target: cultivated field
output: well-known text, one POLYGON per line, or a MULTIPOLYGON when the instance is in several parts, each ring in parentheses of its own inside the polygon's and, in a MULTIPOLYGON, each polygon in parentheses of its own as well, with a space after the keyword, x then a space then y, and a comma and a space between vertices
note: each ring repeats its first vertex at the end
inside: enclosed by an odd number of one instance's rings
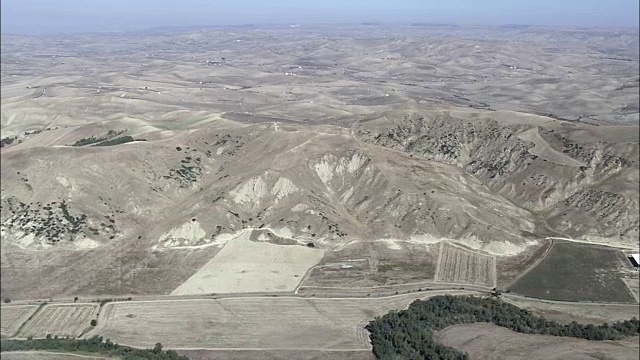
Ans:
POLYGON ((90 321, 94 318, 98 310, 98 304, 75 304, 55 305, 51 304, 44 307, 40 311, 35 317, 25 324, 16 337, 21 338, 26 338, 30 336, 37 338, 42 338, 49 334, 54 335, 75 337, 79 336, 90 327, 90 321))
POLYGON ((575 301, 613 302, 635 302, 635 299, 622 279, 622 275, 626 266, 624 255, 620 250, 571 242, 564 242, 560 241, 555 243, 549 253, 543 261, 516 281, 510 288, 513 292, 528 296, 554 300, 575 301))
POLYGON ((554 243, 550 241, 540 241, 538 244, 532 245, 524 251, 519 254, 514 256, 502 257, 497 258, 496 262, 497 276, 497 285, 501 288, 508 288, 508 286, 514 282, 530 269, 536 266, 545 258, 554 243))
POLYGON ((250 349, 313 349, 328 350, 369 349, 368 336, 364 327, 370 320, 391 310, 405 308, 415 299, 444 294, 470 294, 464 291, 443 291, 426 294, 409 294, 384 298, 366 299, 317 299, 286 297, 271 298, 267 297, 213 299, 109 303, 104 306, 97 327, 85 336, 97 334, 121 344, 144 347, 149 347, 160 341, 167 348, 250 349))
POLYGON ((303 278, 308 269, 321 260, 325 251, 298 245, 276 245, 266 242, 250 241, 251 231, 244 231, 238 236, 230 240, 219 253, 189 279, 172 292, 173 295, 205 294, 212 293, 266 292, 285 291, 293 291, 303 278))
POLYGON ((475 323, 477 324, 457 325, 446 328, 437 334, 438 341, 444 344, 469 353, 472 359, 485 360, 494 359, 498 360, 507 359, 513 360, 520 359, 524 360, 533 359, 542 360, 579 359, 638 360, 640 348, 637 336, 619 341, 594 341, 565 337, 525 334, 516 333, 508 329, 491 324, 475 323))
POLYGON ((25 321, 38 309, 38 305, 6 305, 0 307, 0 333, 2 337, 9 337, 14 335, 25 321))
POLYGON ((435 282, 441 282, 483 285, 493 287, 496 283, 496 260, 494 256, 490 256, 471 251, 450 243, 445 242, 441 242, 435 277, 435 282))

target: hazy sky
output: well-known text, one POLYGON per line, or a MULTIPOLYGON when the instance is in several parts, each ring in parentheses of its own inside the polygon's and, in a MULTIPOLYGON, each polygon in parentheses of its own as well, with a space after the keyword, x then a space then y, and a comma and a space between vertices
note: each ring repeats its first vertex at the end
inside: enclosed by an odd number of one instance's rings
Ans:
POLYGON ((159 26, 214 25, 257 23, 354 22, 372 21, 387 22, 449 22, 463 24, 517 24, 601 26, 638 26, 639 0, 353 0, 299 0, 295 1, 275 0, 232 0, 228 1, 202 0, 1 0, 1 29, 3 33, 42 33, 133 30, 159 26))

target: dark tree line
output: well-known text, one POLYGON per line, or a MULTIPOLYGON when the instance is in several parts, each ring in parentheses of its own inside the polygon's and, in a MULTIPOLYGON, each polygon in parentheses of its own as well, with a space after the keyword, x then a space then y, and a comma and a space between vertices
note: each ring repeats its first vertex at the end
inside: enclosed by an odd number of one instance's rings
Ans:
POLYGON ((125 360, 189 360, 188 356, 181 356, 173 350, 163 350, 162 344, 158 343, 153 349, 139 349, 126 346, 120 345, 109 340, 103 341, 103 337, 95 336, 89 339, 78 339, 62 338, 47 336, 47 339, 13 340, 4 340, 0 341, 0 352, 17 351, 42 350, 72 352, 81 352, 96 353, 125 360))
POLYGON ((574 323, 568 324, 560 324, 532 314, 531 312, 494 298, 485 298, 470 296, 453 296, 448 295, 434 297, 425 301, 415 300, 407 310, 393 311, 370 322, 365 328, 369 331, 374 355, 379 359, 470 359, 467 353, 436 343, 434 339, 434 332, 452 325, 482 322, 492 323, 520 333, 573 337, 591 340, 615 340, 640 334, 640 321, 634 317, 630 320, 597 326, 574 323))
POLYGON ((134 141, 136 140, 132 137, 128 135, 108 140, 99 143, 93 146, 110 146, 122 144, 134 141))
POLYGON ((14 142, 13 141, 17 139, 17 137, 5 137, 7 138, 2 138, 0 141, 0 147, 4 147, 5 145, 9 145, 14 142))

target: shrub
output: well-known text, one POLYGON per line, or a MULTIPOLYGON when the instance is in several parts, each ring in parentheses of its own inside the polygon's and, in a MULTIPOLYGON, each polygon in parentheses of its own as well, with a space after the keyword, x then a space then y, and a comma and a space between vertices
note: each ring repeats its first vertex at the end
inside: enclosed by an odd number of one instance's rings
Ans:
POLYGON ((97 326, 97 321, 96 319, 92 319, 90 323, 91 326, 93 327, 97 326))

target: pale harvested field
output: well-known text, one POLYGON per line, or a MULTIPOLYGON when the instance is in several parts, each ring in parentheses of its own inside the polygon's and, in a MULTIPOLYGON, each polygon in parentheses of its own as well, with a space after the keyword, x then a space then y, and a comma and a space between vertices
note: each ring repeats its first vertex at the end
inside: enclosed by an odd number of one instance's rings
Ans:
POLYGON ((61 353, 41 351, 22 351, 18 352, 2 352, 1 355, 2 360, 92 360, 115 359, 110 357, 96 356, 76 354, 66 353, 61 353))
POLYGON ((39 305, 7 305, 0 307, 0 334, 3 336, 12 336, 20 327, 37 309, 39 305))
POLYGON ((368 336, 364 326, 376 316, 381 315, 393 309, 403 309, 416 299, 445 294, 471 294, 464 291, 442 291, 429 294, 411 294, 372 299, 316 299, 288 297, 238 298, 110 303, 105 305, 97 327, 85 336, 100 335, 121 344, 139 347, 150 347, 160 341, 166 348, 244 349, 311 349, 326 350, 369 349, 368 336))
POLYGON ((250 231, 245 231, 227 243, 221 251, 202 268, 171 293, 175 295, 206 294, 213 293, 269 292, 286 291, 293 291, 303 278, 308 269, 317 264, 324 255, 324 251, 297 245, 277 245, 265 242, 249 241, 250 231))
POLYGON ((614 304, 581 303, 559 302, 553 302, 534 300, 530 300, 508 296, 508 294, 502 297, 504 300, 517 306, 531 311, 535 314, 562 323, 568 323, 575 321, 582 323, 590 323, 599 325, 605 322, 612 323, 616 321, 627 320, 633 317, 640 318, 640 307, 634 305, 614 304))
POLYGON ((496 261, 495 257, 477 253, 449 243, 441 242, 435 277, 435 281, 440 282, 444 282, 466 284, 475 284, 489 286, 495 286, 496 280, 496 261))
POLYGON ((85 329, 89 328, 91 319, 94 318, 98 310, 98 304, 70 304, 66 305, 47 305, 31 320, 24 326, 15 337, 24 338, 31 336, 35 338, 42 338, 49 334, 54 335, 76 337, 81 335, 85 329))
POLYGON ((491 324, 477 323, 476 324, 456 325, 447 328, 437 334, 438 341, 444 344, 469 353, 471 359, 494 359, 498 360, 509 359, 535 360, 570 359, 594 359, 637 360, 640 355, 638 336, 620 341, 591 341, 582 339, 517 333, 505 328, 491 324))

